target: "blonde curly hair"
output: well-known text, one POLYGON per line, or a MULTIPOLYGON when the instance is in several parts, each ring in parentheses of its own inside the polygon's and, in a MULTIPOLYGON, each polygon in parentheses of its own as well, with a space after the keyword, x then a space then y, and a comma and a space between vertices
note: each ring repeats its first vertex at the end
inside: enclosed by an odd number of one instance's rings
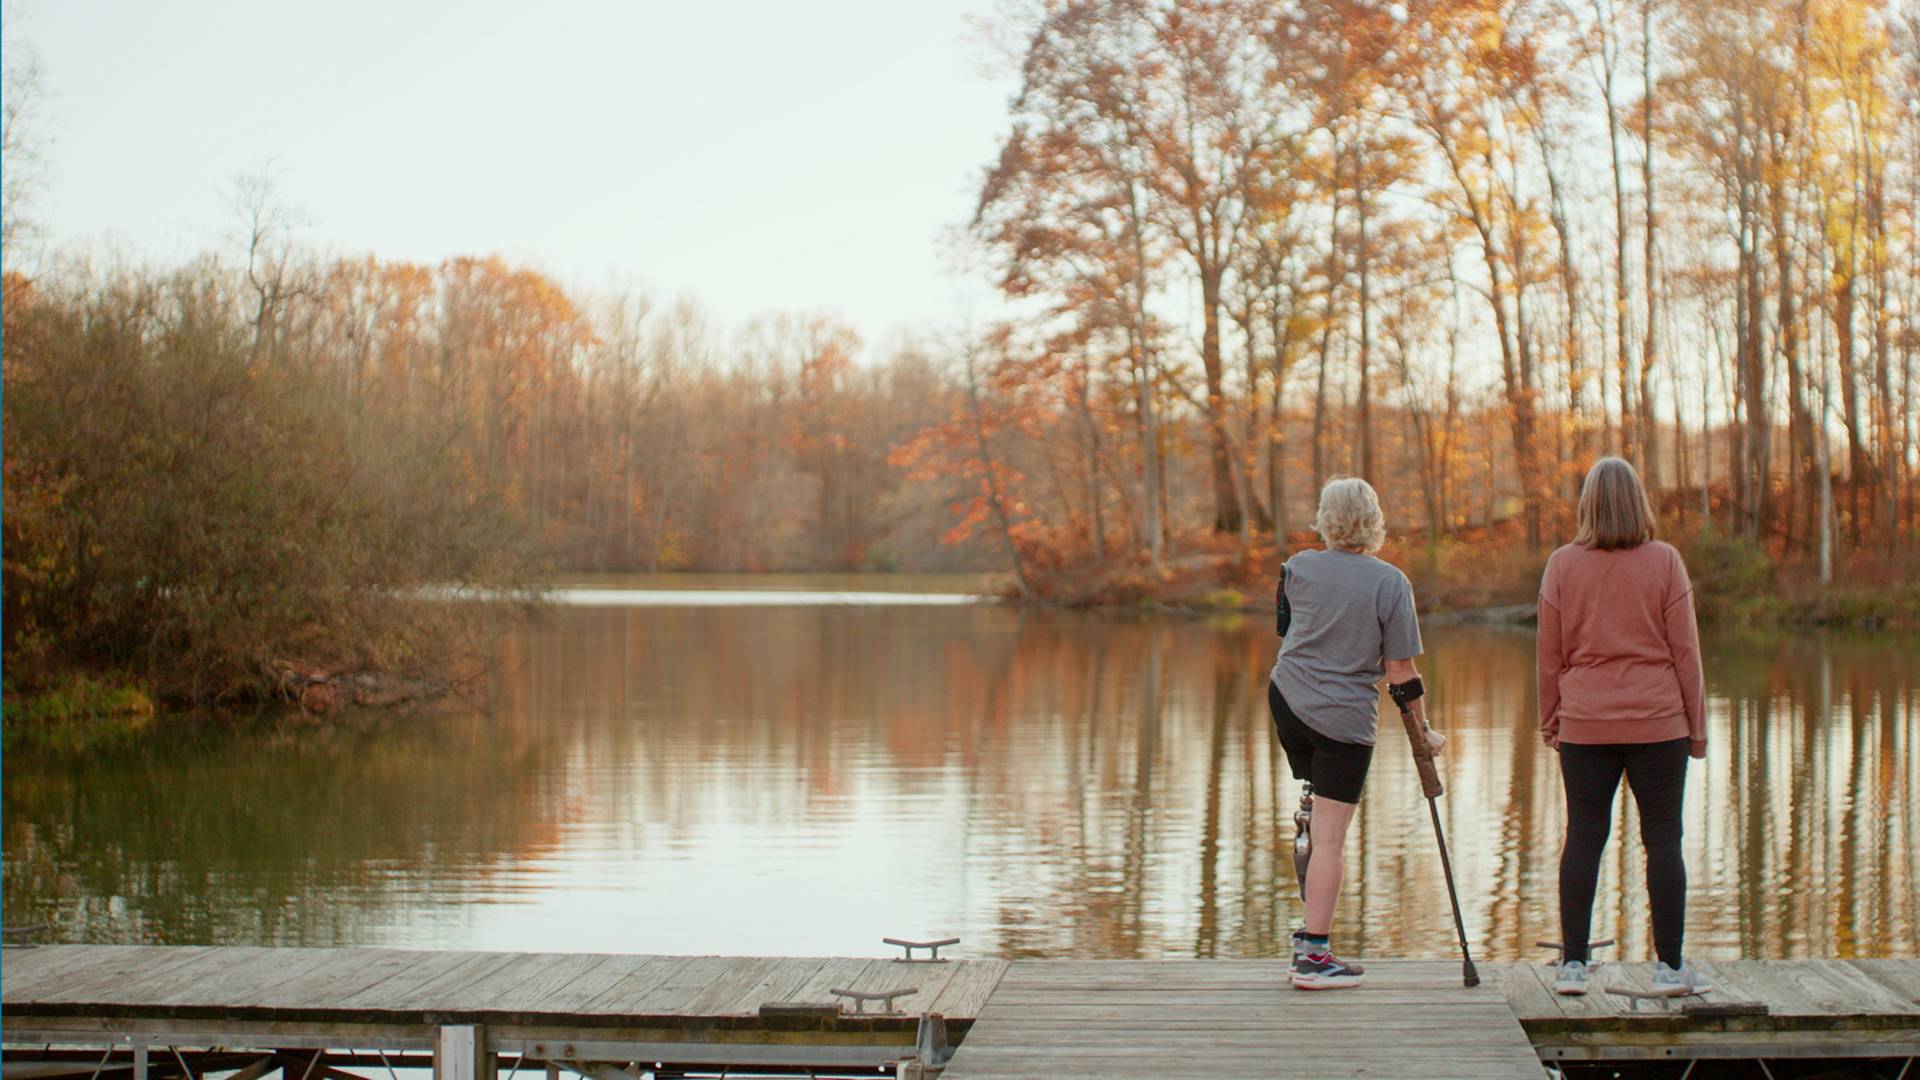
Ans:
POLYGON ((1314 528, 1329 547, 1360 553, 1371 553, 1381 548, 1385 538, 1385 518, 1376 492, 1366 480, 1355 477, 1336 477, 1326 484, 1320 495, 1314 528))

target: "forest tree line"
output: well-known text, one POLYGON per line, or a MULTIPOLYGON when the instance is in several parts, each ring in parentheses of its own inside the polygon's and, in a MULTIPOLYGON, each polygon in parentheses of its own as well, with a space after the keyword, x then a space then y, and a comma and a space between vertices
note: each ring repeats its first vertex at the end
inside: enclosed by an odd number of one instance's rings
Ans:
MULTIPOLYGON (((1009 132, 987 173, 972 226, 1002 291, 1026 313, 983 340, 967 370, 979 392, 952 424, 1002 433, 1001 461, 977 445, 987 505, 1033 512, 1007 516, 1015 538, 1044 518, 1051 541, 1158 562, 1177 533, 1201 523, 1242 543, 1304 527, 1318 483, 1338 471, 1374 481, 1401 526, 1441 534, 1489 523, 1503 504, 1530 550, 1565 539, 1579 476, 1601 452, 1633 460, 1673 516, 1709 523, 1776 558, 1815 561, 1910 548, 1916 521, 1914 355, 1920 337, 1920 4, 1871 0, 1286 0, 1054 0, 1000 36, 1020 79, 1009 132), (1198 508, 1170 495, 1198 484, 1207 494, 1198 508)), ((965 458, 964 438, 948 437, 949 460, 965 458)))
POLYGON ((860 364, 854 332, 828 317, 774 315, 725 334, 691 302, 658 306, 634 297, 573 298, 541 273, 494 258, 457 258, 435 265, 317 257, 285 242, 264 208, 239 257, 162 270, 58 264, 4 281, 5 629, 8 679, 18 686, 78 666, 142 671, 188 701, 256 697, 297 672, 427 670, 442 661, 460 617, 419 620, 418 592, 450 586, 516 592, 559 570, 952 569, 982 564, 969 545, 945 546, 942 486, 907 484, 888 453, 948 407, 953 388, 927 356, 905 343, 880 363, 860 364))
POLYGON ((389 618, 393 603, 433 584, 515 589, 552 570, 1013 570, 1022 590, 1053 596, 1100 594, 1064 580, 1114 572, 1143 587, 1207 559, 1248 569, 1305 537, 1318 484, 1338 472, 1368 477, 1381 491, 1396 535, 1543 551, 1569 534, 1572 493, 1595 455, 1619 452, 1640 466, 1673 524, 1737 537, 1767 559, 1830 567, 1911 555, 1916 526, 1914 355, 1920 337, 1920 7, 1876 0, 1286 0, 1043 0, 1002 18, 990 34, 1018 81, 999 151, 983 165, 964 247, 1006 301, 992 322, 867 342, 832 314, 776 313, 727 327, 693 301, 577 290, 494 256, 429 264, 324 254, 303 243, 268 183, 236 183, 237 243, 180 267, 98 266, 76 255, 18 256, 32 235, 35 69, 7 74, 4 377, 7 667, 10 681, 79 665, 178 674, 165 692, 192 701, 258 694, 301 664, 391 669, 430 663, 448 632, 389 618))

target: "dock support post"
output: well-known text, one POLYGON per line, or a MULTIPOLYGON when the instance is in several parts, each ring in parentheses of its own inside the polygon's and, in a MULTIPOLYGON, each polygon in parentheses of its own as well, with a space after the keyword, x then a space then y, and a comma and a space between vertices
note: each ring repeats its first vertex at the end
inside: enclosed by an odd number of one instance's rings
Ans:
POLYGON ((936 1068, 945 1066, 952 1056, 943 1014, 929 1013, 920 1016, 916 1034, 916 1056, 923 1062, 936 1068))
POLYGON ((133 1080, 148 1080, 149 1052, 149 1046, 143 1042, 133 1045, 133 1080))
POLYGON ((494 1056, 486 1050, 485 1027, 478 1025, 444 1025, 438 1028, 433 1057, 433 1080, 497 1080, 497 1070, 494 1056))

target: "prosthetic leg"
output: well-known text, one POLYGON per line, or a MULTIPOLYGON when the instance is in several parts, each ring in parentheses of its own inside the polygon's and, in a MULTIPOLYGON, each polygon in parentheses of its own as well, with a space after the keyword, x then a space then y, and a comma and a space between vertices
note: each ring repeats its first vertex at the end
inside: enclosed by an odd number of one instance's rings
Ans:
POLYGON ((1306 900, 1306 879, 1312 850, 1311 829, 1313 787, 1310 783, 1304 783, 1298 808, 1293 816, 1296 832, 1293 843, 1293 862, 1302 902, 1306 900))

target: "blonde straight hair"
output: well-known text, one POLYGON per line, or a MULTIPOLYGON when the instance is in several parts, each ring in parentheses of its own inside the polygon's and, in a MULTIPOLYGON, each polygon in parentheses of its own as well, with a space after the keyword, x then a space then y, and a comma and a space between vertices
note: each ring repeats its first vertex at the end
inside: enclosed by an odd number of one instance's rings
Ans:
POLYGON ((1633 548, 1654 539, 1657 534, 1657 520, 1638 474, 1630 463, 1619 457, 1607 456, 1596 461, 1585 478, 1577 507, 1577 529, 1573 542, 1591 549, 1610 550, 1633 548))

